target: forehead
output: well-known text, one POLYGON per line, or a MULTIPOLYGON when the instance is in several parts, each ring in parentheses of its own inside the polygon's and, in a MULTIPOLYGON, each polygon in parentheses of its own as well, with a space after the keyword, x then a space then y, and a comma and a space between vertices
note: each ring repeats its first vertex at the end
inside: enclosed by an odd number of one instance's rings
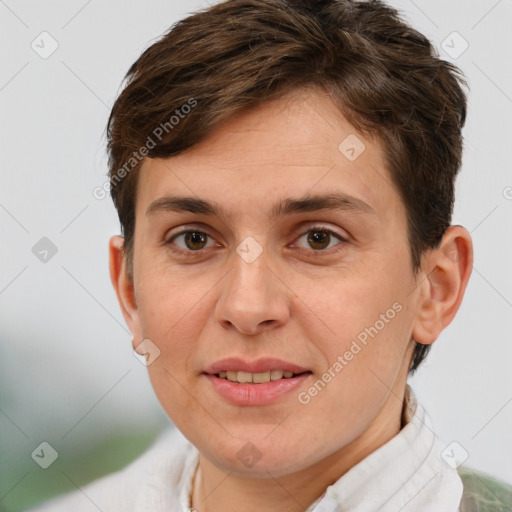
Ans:
POLYGON ((391 216, 403 214, 403 207, 385 165, 383 149, 379 141, 360 134, 339 111, 327 93, 315 89, 296 91, 281 98, 235 114, 200 142, 185 152, 167 159, 145 159, 140 171, 137 195, 137 216, 159 210, 153 206, 171 196, 195 198, 208 210, 206 203, 216 206, 215 214, 240 219, 245 215, 253 217, 259 213, 265 214, 268 218, 287 209, 286 199, 320 195, 341 195, 368 212, 372 210, 383 220, 391 216))

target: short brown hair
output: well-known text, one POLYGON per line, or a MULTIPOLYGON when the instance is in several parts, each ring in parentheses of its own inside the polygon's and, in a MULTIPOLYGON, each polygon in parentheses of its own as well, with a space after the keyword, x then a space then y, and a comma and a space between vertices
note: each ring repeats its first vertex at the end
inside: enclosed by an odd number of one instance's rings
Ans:
MULTIPOLYGON (((191 15, 175 24, 155 43, 145 50, 127 72, 125 87, 115 102, 107 124, 107 133, 111 195, 121 223, 128 273, 132 277, 137 172, 144 157, 169 157, 192 147, 232 114, 261 102, 270 100, 302 87, 319 86, 329 93, 347 119, 361 132, 377 137, 382 144, 392 180, 406 207, 412 268, 415 274, 421 267, 421 256, 428 248, 437 248, 445 231, 450 225, 453 208, 455 178, 461 163, 463 141, 461 132, 466 116, 466 96, 460 84, 467 86, 463 73, 455 66, 439 58, 437 51, 426 37, 406 24, 398 11, 380 1, 328 0, 228 0, 191 15)), ((409 370, 413 373, 426 356, 431 346, 417 343, 409 370)))

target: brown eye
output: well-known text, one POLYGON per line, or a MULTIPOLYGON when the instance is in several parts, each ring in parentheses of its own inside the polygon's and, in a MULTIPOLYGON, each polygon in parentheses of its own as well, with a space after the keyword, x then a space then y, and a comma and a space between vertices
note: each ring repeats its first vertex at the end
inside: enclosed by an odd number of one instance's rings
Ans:
POLYGON ((171 244, 176 242, 177 240, 182 239, 183 245, 176 243, 179 248, 183 250, 187 250, 191 252, 195 251, 199 251, 206 248, 206 245, 208 241, 209 235, 203 232, 197 231, 184 231, 172 237, 167 243, 171 244))
POLYGON ((343 246, 348 240, 328 229, 321 227, 313 227, 301 236, 299 240, 306 236, 308 247, 306 249, 312 249, 316 252, 320 252, 338 245, 343 246), (331 243, 337 239, 339 243, 335 244, 331 243))
POLYGON ((325 249, 329 244, 330 238, 330 234, 324 231, 310 231, 307 239, 313 248, 318 249, 325 249))
POLYGON ((203 248, 207 241, 207 235, 203 233, 197 232, 187 232, 185 236, 184 240, 187 247, 193 250, 198 250, 203 248))

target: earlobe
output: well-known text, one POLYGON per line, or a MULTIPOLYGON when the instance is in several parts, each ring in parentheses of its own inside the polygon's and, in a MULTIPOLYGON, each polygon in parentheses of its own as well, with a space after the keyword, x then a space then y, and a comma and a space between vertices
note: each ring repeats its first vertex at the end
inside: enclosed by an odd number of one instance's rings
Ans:
POLYGON ((109 268, 111 281, 119 302, 123 316, 135 340, 141 339, 139 313, 135 299, 134 288, 133 284, 126 271, 126 263, 124 249, 123 251, 124 238, 116 235, 111 237, 109 244, 109 268))
POLYGON ((460 306, 471 274, 473 262, 473 253, 472 240, 468 231, 461 226, 451 226, 445 231, 439 248, 431 250, 426 257, 424 265, 428 272, 422 279, 417 313, 412 335, 415 340, 423 344, 431 344, 438 338, 441 333, 452 321, 460 306))

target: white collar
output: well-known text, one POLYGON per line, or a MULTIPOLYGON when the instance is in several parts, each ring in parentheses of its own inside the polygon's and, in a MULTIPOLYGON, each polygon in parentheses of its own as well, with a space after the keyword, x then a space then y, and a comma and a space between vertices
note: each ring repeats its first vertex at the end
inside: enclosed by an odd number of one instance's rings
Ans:
POLYGON ((366 512, 370 511, 389 512, 458 512, 463 490, 463 484, 456 470, 443 461, 441 454, 443 449, 433 429, 430 419, 417 399, 411 387, 406 385, 403 414, 405 425, 398 434, 353 467, 333 484, 328 487, 323 495, 309 508, 307 512, 366 512))

